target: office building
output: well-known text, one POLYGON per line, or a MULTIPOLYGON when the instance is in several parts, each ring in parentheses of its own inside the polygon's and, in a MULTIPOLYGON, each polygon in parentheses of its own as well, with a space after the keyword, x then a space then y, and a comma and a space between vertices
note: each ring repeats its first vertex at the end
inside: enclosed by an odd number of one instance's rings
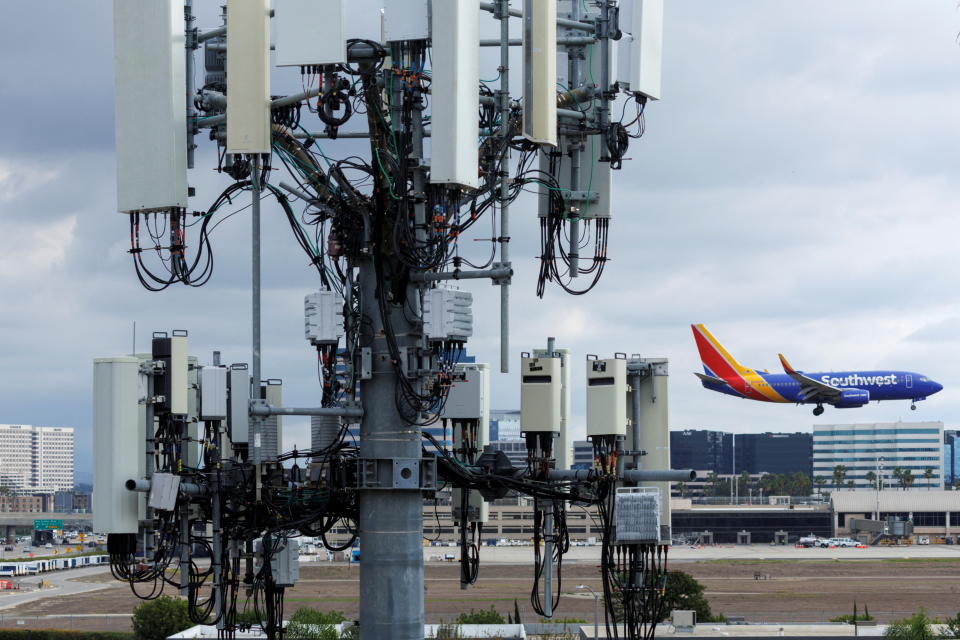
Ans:
POLYGON ((521 435, 520 430, 520 410, 492 410, 490 414, 490 418, 489 422, 490 426, 489 441, 503 440, 515 440, 520 439, 521 435))
POLYGON ((756 434, 736 434, 734 446, 734 473, 739 474, 745 471, 752 473, 789 474, 800 472, 810 476, 812 471, 812 452, 813 436, 808 433, 767 433, 756 434))
POLYGON ((944 473, 944 484, 951 487, 960 483, 960 431, 953 430, 944 432, 944 455, 943 459, 944 473))
POLYGON ((527 448, 526 441, 522 439, 513 439, 511 440, 503 440, 491 441, 490 446, 495 450, 504 452, 507 456, 513 466, 519 468, 527 468, 527 448))
POLYGON ((590 469, 593 465, 593 444, 589 441, 575 441, 573 444, 573 458, 572 469, 590 469))
POLYGON ((734 438, 733 433, 709 430, 683 430, 670 432, 670 442, 671 467, 675 469, 693 469, 699 472, 712 472, 718 474, 733 474, 733 460, 734 438))
POLYGON ((904 486, 899 477, 908 471, 912 481, 906 483, 906 488, 942 488, 944 473, 944 444, 943 422, 922 422, 870 423, 861 424, 815 425, 813 436, 813 473, 826 479, 828 488, 834 486, 834 468, 844 466, 843 484, 853 481, 855 487, 872 488, 873 483, 865 477, 871 472, 881 478, 885 486, 904 486))
POLYGON ((74 432, 72 428, 6 424, 0 424, 0 484, 19 494, 36 493, 51 494, 59 490, 72 490, 74 483, 74 432))

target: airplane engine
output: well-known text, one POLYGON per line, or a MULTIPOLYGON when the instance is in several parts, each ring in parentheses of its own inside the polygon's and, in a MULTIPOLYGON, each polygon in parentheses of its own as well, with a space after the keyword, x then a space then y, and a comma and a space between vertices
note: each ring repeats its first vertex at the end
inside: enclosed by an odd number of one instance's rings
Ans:
POLYGON ((870 399, 870 395, 869 391, 860 389, 845 389, 840 391, 840 399, 833 405, 837 408, 854 408, 863 406, 869 403, 870 399))

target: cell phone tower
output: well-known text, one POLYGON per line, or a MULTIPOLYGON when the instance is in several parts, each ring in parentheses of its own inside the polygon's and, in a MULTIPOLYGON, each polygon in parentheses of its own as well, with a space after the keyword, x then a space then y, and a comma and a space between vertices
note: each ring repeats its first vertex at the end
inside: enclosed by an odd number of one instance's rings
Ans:
POLYGON ((169 582, 189 599, 194 620, 212 619, 225 638, 240 628, 238 598, 244 592, 269 638, 281 636, 283 592, 297 580, 295 535, 318 535, 331 550, 361 539, 360 630, 362 638, 423 638, 422 500, 443 480, 455 487, 464 586, 476 581, 483 502, 514 491, 534 496, 547 554, 536 559, 536 610, 550 616, 559 599, 551 580, 564 551, 565 504, 597 505, 604 527, 603 574, 607 600, 621 599, 623 614, 608 609, 608 628, 629 638, 651 635, 662 608, 669 526, 669 480, 690 479, 690 471, 670 471, 666 450, 666 363, 637 357, 587 361, 588 433, 594 444, 595 468, 576 472, 564 468, 566 433, 561 387, 570 383, 569 354, 553 347, 521 357, 522 427, 528 450, 526 469, 484 447, 481 413, 489 369, 457 365, 473 329, 472 297, 448 281, 486 280, 500 289, 501 372, 509 371, 510 217, 524 190, 536 193, 541 239, 537 296, 552 282, 573 295, 590 292, 604 272, 612 213, 612 177, 624 162, 630 141, 643 135, 646 102, 659 98, 662 0, 385 0, 380 40, 353 38, 342 0, 227 0, 220 28, 197 29, 192 0, 114 1, 118 210, 128 216, 134 269, 143 286, 156 292, 176 285, 201 286, 213 278, 213 231, 222 220, 249 208, 252 234, 251 363, 201 366, 189 353, 186 333, 155 334, 150 353, 95 361, 96 529, 108 532, 113 574, 154 596, 169 582), (277 205, 319 282, 305 300, 305 335, 317 353, 322 387, 320 407, 283 407, 281 385, 265 378, 261 358, 261 208, 277 205), (217 169, 230 182, 206 209, 192 210, 188 177, 202 133, 217 147, 217 169), (289 415, 312 416, 311 449, 281 453, 280 420, 289 415), (278 98, 270 92, 274 65, 301 82, 304 91, 278 98), (424 429, 440 420, 453 421, 454 449, 424 429), (499 25, 499 39, 480 39, 482 19, 499 25), (209 571, 192 561, 198 547, 211 554, 209 571), (491 250, 478 258, 467 239, 486 240, 491 250), (484 49, 500 55, 481 75, 484 49), (522 48, 520 71, 512 69, 511 47, 522 48), (359 424, 358 447, 344 436, 359 424), (522 38, 511 39, 511 21, 519 23, 522 38), (271 65, 271 19, 277 52, 271 65), (347 532, 348 542, 331 540, 337 531, 347 532))

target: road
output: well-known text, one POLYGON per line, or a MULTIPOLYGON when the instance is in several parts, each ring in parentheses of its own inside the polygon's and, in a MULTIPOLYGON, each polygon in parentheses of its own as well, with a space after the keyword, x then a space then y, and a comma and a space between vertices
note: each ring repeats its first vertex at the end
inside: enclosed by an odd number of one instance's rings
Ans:
POLYGON ((88 583, 75 580, 79 578, 102 574, 109 571, 109 567, 103 566, 88 567, 52 572, 36 576, 21 578, 21 582, 34 583, 42 580, 52 585, 51 587, 34 591, 22 592, 0 592, 0 611, 9 609, 30 602, 50 597, 80 594, 110 588, 112 583, 88 583))

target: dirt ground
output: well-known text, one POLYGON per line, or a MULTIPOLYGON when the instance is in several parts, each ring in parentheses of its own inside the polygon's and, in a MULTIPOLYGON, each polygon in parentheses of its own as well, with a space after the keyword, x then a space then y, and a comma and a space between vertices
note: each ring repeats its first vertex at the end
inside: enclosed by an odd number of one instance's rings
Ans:
MULTIPOLYGON (((689 572, 704 585, 713 611, 758 622, 824 622, 833 617, 852 612, 855 601, 882 622, 909 615, 922 607, 933 617, 953 616, 960 610, 960 560, 899 560, 759 560, 675 562, 670 567, 689 572)), ((517 600, 525 622, 538 621, 529 603, 533 567, 525 565, 482 565, 479 582, 467 590, 460 590, 457 564, 426 565, 426 617, 428 622, 450 621, 463 611, 493 607, 506 616, 517 600)), ((286 612, 305 606, 326 610, 337 609, 352 618, 358 615, 358 568, 343 565, 303 566, 298 586, 287 591, 286 612)), ((138 602, 126 585, 121 584, 89 594, 47 598, 4 611, 0 626, 7 625, 13 617, 82 614, 127 614, 138 602)), ((562 599, 556 617, 592 621, 594 601, 591 595, 574 588, 581 583, 600 591, 599 571, 594 562, 573 562, 563 565, 562 599)), ((70 622, 74 627, 97 628, 97 618, 70 622)), ((84 580, 100 582, 108 579, 105 574, 84 580)), ((109 628, 117 628, 118 618, 109 619, 109 628)))

